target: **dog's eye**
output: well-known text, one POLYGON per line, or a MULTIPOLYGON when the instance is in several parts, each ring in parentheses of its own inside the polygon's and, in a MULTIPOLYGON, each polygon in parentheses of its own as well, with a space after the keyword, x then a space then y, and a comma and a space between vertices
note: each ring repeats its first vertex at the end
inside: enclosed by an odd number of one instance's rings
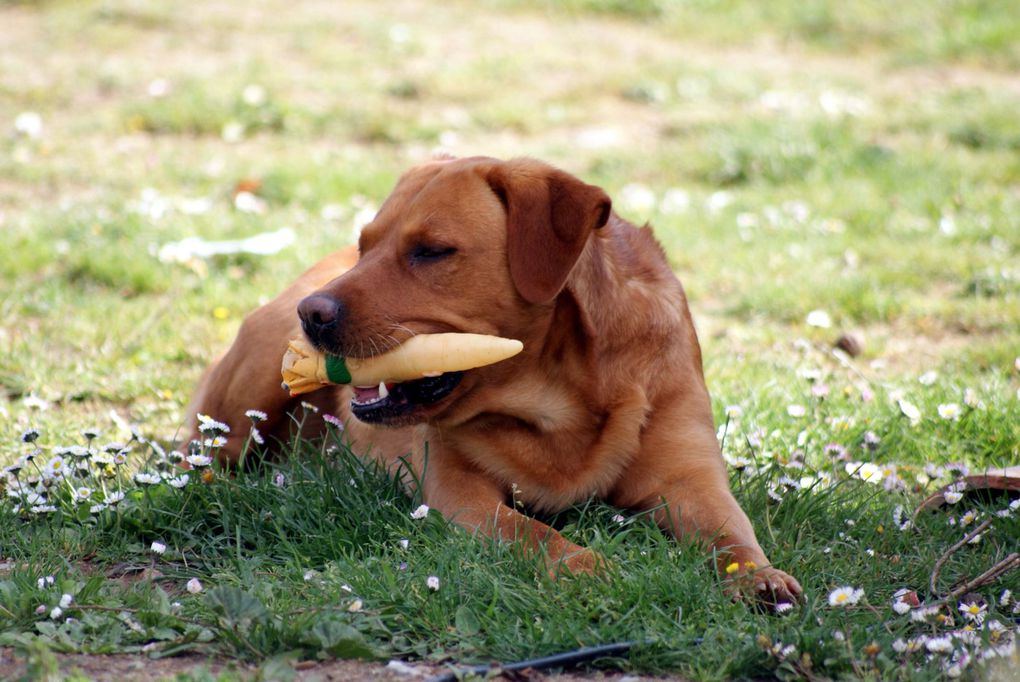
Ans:
POLYGON ((428 263, 437 261, 452 255, 458 250, 454 247, 428 245, 424 244, 420 244, 413 247, 410 254, 410 258, 412 262, 421 263, 428 263))

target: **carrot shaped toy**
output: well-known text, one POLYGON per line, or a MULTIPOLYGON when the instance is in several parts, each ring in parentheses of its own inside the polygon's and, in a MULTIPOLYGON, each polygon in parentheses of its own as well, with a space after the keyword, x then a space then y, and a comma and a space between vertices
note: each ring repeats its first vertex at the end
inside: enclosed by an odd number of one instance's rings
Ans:
POLYGON ((486 366, 512 357, 523 349, 523 344, 517 340, 486 335, 465 333, 417 334, 385 354, 364 358, 347 358, 321 353, 303 338, 292 339, 283 357, 282 367, 283 387, 293 396, 309 392, 328 384, 351 384, 357 386, 371 386, 389 382, 396 383, 486 366))

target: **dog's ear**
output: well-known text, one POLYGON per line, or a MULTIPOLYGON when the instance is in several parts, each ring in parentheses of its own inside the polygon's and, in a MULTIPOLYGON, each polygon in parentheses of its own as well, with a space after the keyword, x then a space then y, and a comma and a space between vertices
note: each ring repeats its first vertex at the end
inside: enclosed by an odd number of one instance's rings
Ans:
POLYGON ((487 174, 487 182, 502 203, 507 214, 509 268, 514 285, 524 299, 533 304, 548 303, 559 294, 593 230, 603 227, 609 219, 612 202, 602 189, 585 183, 569 174, 539 162, 523 160, 496 164, 487 174))

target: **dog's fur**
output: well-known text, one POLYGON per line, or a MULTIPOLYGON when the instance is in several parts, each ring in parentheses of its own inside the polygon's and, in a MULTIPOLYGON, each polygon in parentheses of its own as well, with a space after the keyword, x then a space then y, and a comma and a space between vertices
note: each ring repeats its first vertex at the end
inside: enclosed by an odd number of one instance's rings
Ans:
MULTIPOLYGON (((359 240, 359 260, 348 250, 325 257, 276 299, 247 316, 231 349, 204 374, 190 410, 226 422, 233 430, 222 456, 235 460, 247 429, 246 408, 267 412, 265 434, 286 439, 299 399, 290 399, 280 386, 280 360, 289 339, 303 333, 297 309, 304 305, 305 329, 323 350, 350 357, 378 354, 414 334, 455 331, 495 335, 523 340, 524 352, 510 360, 466 372, 450 395, 405 414, 377 417, 383 424, 367 424, 350 417, 351 388, 328 386, 309 395, 308 401, 346 421, 355 451, 366 451, 394 472, 399 458, 407 453, 422 482, 424 502, 462 526, 504 539, 521 538, 532 551, 545 551, 552 570, 597 571, 599 557, 517 510, 517 500, 532 510, 555 511, 594 495, 622 508, 654 511, 656 521, 671 533, 693 533, 715 549, 720 570, 736 561, 745 587, 761 592, 765 601, 794 601, 802 590, 794 578, 768 564, 748 520, 731 493, 715 433, 698 341, 682 288, 649 228, 637 229, 611 211, 610 199, 602 190, 536 160, 467 159, 434 161, 407 171, 359 240), (307 307, 336 303, 336 316, 314 317, 307 307)), ((322 430, 317 418, 305 422, 306 436, 322 430)))

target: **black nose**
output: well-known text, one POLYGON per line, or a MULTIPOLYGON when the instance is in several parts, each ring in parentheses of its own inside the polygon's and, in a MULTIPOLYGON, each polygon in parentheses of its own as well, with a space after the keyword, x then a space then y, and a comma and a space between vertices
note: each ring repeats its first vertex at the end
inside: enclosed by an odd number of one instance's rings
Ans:
POLYGON ((345 314, 344 308, 340 301, 326 294, 313 294, 303 299, 298 306, 298 314, 301 320, 303 329, 306 335, 313 344, 325 349, 338 347, 339 333, 345 314))

